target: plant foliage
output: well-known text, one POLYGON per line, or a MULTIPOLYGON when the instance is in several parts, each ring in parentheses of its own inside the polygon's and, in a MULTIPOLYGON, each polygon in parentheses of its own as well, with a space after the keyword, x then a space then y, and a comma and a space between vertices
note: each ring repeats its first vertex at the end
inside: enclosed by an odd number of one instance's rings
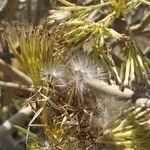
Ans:
POLYGON ((116 0, 106 1, 97 5, 79 6, 64 0, 58 0, 62 4, 55 10, 50 10, 47 22, 47 29, 41 27, 37 27, 33 30, 28 30, 21 24, 17 22, 15 26, 20 48, 18 51, 12 43, 12 39, 7 32, 4 35, 14 55, 24 68, 27 74, 32 78, 36 93, 30 102, 32 104, 36 98, 35 116, 31 123, 39 116, 42 128, 41 129, 44 136, 42 141, 29 139, 27 149, 42 149, 65 150, 93 150, 105 148, 110 149, 119 149, 128 148, 150 150, 150 122, 149 110, 145 105, 141 107, 131 106, 127 109, 128 106, 126 101, 117 101, 121 99, 100 90, 95 87, 87 83, 92 80, 107 82, 109 87, 112 84, 119 85, 120 92, 124 92, 125 86, 135 91, 140 89, 141 87, 148 88, 150 84, 150 59, 144 55, 135 43, 130 34, 122 34, 113 29, 112 25, 116 19, 121 18, 126 19, 126 15, 130 13, 132 9, 138 7, 142 2, 149 5, 148 1, 142 0, 134 1, 116 0), (118 41, 124 41, 125 45, 125 53, 121 64, 117 65, 110 50, 108 42, 110 38, 118 41), (86 43, 90 43, 89 47, 85 49, 86 43))

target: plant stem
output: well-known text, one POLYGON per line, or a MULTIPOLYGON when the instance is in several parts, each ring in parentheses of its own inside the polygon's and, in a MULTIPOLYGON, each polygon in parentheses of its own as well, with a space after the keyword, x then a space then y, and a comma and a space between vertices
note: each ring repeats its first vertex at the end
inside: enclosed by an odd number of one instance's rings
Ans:
POLYGON ((111 5, 114 3, 110 2, 105 2, 107 3, 98 4, 98 5, 84 6, 78 6, 64 7, 60 7, 60 9, 73 11, 82 10, 86 9, 90 11, 94 10, 95 9, 96 9, 107 6, 107 5, 111 5))
POLYGON ((150 6, 150 2, 146 0, 138 0, 141 2, 145 4, 150 6))
POLYGON ((58 1, 67 6, 74 6, 76 5, 65 0, 58 0, 58 1))

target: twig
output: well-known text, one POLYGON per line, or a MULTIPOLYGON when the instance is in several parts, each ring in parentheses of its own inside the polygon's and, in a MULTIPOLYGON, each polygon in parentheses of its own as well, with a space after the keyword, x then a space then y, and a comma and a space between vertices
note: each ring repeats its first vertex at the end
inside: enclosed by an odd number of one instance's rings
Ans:
POLYGON ((144 4, 148 5, 149 6, 150 6, 150 2, 147 0, 138 0, 140 1, 144 4))
POLYGON ((7 88, 16 89, 14 90, 19 90, 20 91, 21 90, 30 92, 34 92, 35 91, 31 88, 26 87, 26 86, 15 83, 11 82, 8 82, 0 81, 0 87, 7 88))
POLYGON ((15 83, 10 82, 6 82, 0 81, 0 88, 6 90, 5 93, 7 94, 8 92, 12 92, 10 93, 9 94, 10 98, 9 96, 6 100, 4 97, 4 101, 6 104, 9 97, 9 101, 7 102, 11 102, 11 98, 12 100, 13 96, 17 96, 16 95, 22 98, 28 98, 32 95, 33 95, 35 91, 34 90, 33 88, 29 88, 25 86, 15 83))
POLYGON ((150 13, 147 13, 140 24, 136 25, 130 27, 131 30, 134 35, 137 34, 141 33, 141 32, 145 27, 146 29, 146 25, 147 27, 150 23, 150 13))
POLYGON ((74 6, 76 5, 65 0, 58 0, 58 1, 67 6, 74 6))
POLYGON ((65 10, 76 11, 84 9, 90 10, 90 11, 101 8, 107 6, 114 4, 111 2, 106 2, 104 3, 95 5, 85 6, 75 6, 63 7, 59 7, 60 9, 65 10))
POLYGON ((30 106, 22 108, 19 110, 19 111, 7 120, 0 126, 0 139, 5 137, 6 136, 11 134, 15 129, 13 126, 13 125, 17 125, 21 126, 22 125, 29 119, 30 115, 32 115, 33 112, 30 106))
POLYGON ((0 71, 1 71, 8 76, 10 76, 12 79, 20 82, 27 86, 31 86, 32 85, 32 81, 31 80, 27 75, 15 68, 7 64, 1 59, 0 60, 0 71))

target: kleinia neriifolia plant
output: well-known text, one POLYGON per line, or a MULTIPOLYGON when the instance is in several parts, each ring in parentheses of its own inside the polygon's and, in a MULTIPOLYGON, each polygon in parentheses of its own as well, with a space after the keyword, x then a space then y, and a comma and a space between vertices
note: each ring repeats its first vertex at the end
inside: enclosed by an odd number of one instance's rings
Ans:
MULTIPOLYGON (((112 0, 102 1, 97 4, 87 6, 83 5, 79 6, 66 0, 58 0, 59 5, 55 10, 51 10, 47 19, 46 26, 42 27, 37 27, 32 30, 28 30, 20 23, 16 22, 15 27, 19 43, 19 51, 12 42, 12 39, 8 33, 4 33, 4 36, 7 41, 10 48, 13 53, 33 82, 33 86, 35 91, 33 96, 28 100, 29 104, 37 107, 33 107, 35 114, 30 123, 28 128, 27 149, 34 149, 39 150, 43 149, 60 150, 99 150, 103 149, 114 150, 122 150, 126 148, 131 148, 135 150, 150 150, 150 107, 146 104, 139 106, 134 103, 138 97, 137 91, 149 89, 150 83, 150 60, 138 47, 130 34, 129 28, 122 34, 116 31, 113 27, 115 21, 121 19, 128 23, 126 18, 134 9, 143 3, 149 7, 150 3, 145 0, 112 0), (109 39, 113 39, 118 43, 123 42, 125 46, 121 51, 124 54, 121 60, 117 62, 110 48, 109 39), (38 117, 41 123, 36 128, 41 132, 37 134, 39 138, 32 133, 32 124, 38 117), (85 48, 86 43, 91 46, 85 48)), ((146 92, 141 94, 146 98, 146 92)))

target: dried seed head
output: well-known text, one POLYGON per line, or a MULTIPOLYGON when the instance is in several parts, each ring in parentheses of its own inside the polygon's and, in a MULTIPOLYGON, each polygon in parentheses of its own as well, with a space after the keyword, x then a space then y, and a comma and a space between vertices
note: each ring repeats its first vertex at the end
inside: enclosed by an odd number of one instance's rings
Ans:
POLYGON ((77 90, 80 93, 84 93, 82 92, 86 91, 87 86, 85 82, 83 81, 86 79, 100 79, 100 80, 104 79, 105 75, 103 69, 100 67, 93 61, 87 56, 86 55, 80 56, 77 55, 77 56, 72 57, 69 62, 67 66, 69 72, 67 76, 69 79, 69 83, 71 86, 75 86, 77 90))
POLYGON ((67 63, 63 65, 61 63, 58 67, 58 65, 55 67, 47 69, 43 69, 42 73, 44 77, 45 77, 48 79, 47 77, 53 77, 53 78, 55 81, 55 85, 61 87, 73 88, 76 90, 76 94, 83 95, 83 93, 84 93, 89 90, 89 86, 86 84, 85 79, 96 79, 101 80, 105 79, 106 75, 101 67, 96 64, 96 62, 92 61, 89 57, 84 54, 81 57, 81 53, 80 55, 76 55, 71 58, 67 63))
POLYGON ((42 79, 45 80, 49 80, 50 78, 54 78, 53 79, 55 83, 55 86, 63 87, 67 85, 66 84, 64 70, 63 66, 59 65, 61 66, 56 66, 52 68, 51 67, 47 69, 47 68, 42 69, 41 74, 42 79))

